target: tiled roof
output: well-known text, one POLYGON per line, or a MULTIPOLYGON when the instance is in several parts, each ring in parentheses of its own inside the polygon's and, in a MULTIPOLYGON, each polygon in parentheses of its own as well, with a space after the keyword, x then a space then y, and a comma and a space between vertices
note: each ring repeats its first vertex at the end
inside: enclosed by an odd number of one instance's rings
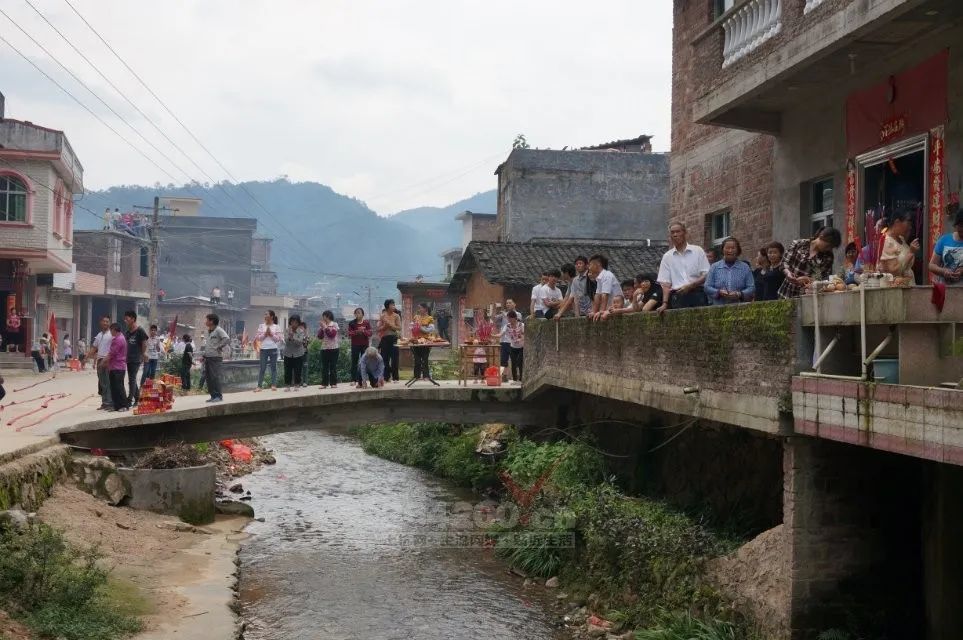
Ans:
POLYGON ((624 146, 639 145, 645 144, 651 140, 652 136, 643 134, 635 138, 616 140, 597 145, 581 147, 582 150, 605 150, 624 146))
POLYGON ((470 277, 476 270, 480 271, 488 282, 501 285, 514 286, 530 285, 537 281, 543 270, 557 267, 572 262, 577 255, 589 256, 599 253, 608 257, 610 270, 620 279, 630 278, 640 273, 657 272, 661 258, 667 247, 638 241, 601 241, 572 239, 568 240, 541 240, 522 243, 478 241, 470 242, 452 279, 451 288, 456 291, 464 290, 470 277))

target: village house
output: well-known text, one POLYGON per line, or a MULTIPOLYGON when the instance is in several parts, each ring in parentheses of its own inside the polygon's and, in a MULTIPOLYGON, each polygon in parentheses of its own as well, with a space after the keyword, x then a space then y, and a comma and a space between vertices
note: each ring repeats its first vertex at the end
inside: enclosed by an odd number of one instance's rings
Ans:
MULTIPOLYGON (((915 229, 923 246, 917 265, 927 262, 938 234, 948 230, 947 205, 955 209, 963 173, 963 149, 958 140, 963 104, 958 88, 963 72, 963 52, 954 45, 963 31, 961 3, 935 0, 864 3, 835 0, 764 0, 752 2, 675 0, 674 20, 671 191, 671 218, 686 222, 693 240, 713 247, 730 234, 739 238, 748 255, 772 239, 784 242, 810 235, 823 224, 841 229, 845 242, 867 242, 867 228, 884 213, 903 207, 917 211, 915 229)), ((918 269, 918 282, 926 275, 918 269)))
POLYGON ((668 212, 669 155, 651 152, 650 135, 628 140, 621 140, 581 149, 565 150, 516 148, 496 170, 498 185, 496 226, 499 240, 512 242, 524 242, 535 239, 583 238, 635 239, 664 238, 668 212))
POLYGON ((51 310, 59 311, 66 321, 74 316, 70 290, 71 285, 74 214, 72 196, 83 192, 83 169, 64 132, 5 117, 3 97, 0 93, 0 330, 3 334, 3 351, 15 351, 28 357, 32 340, 47 329, 51 310), (54 275, 61 275, 55 286, 54 275))
POLYGON ((666 246, 645 241, 540 240, 527 242, 470 241, 448 288, 457 305, 458 316, 464 323, 471 323, 476 308, 486 309, 494 303, 512 299, 526 316, 530 315, 530 293, 545 269, 559 269, 563 264, 572 263, 577 255, 589 256, 599 253, 608 257, 610 270, 620 279, 632 278, 640 273, 656 273, 666 246))

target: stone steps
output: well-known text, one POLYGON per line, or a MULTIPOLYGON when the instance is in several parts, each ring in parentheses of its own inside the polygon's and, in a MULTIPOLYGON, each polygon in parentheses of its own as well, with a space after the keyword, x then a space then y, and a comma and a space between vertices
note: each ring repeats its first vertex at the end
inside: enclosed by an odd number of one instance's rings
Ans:
POLYGON ((31 357, 26 357, 21 353, 10 353, 2 352, 0 355, 0 371, 5 370, 32 370, 35 366, 31 357))

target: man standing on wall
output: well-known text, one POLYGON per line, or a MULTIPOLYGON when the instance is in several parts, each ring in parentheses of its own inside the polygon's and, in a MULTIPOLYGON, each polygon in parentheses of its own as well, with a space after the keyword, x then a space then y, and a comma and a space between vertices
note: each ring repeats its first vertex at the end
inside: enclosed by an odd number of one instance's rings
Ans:
POLYGON ((230 339, 226 331, 219 326, 219 315, 211 313, 206 316, 205 324, 208 330, 208 336, 203 350, 204 370, 208 388, 211 398, 206 402, 219 402, 223 400, 222 387, 222 365, 224 357, 230 353, 230 339))
POLYGON ((99 410, 108 410, 113 409, 113 403, 111 393, 108 364, 111 342, 113 338, 109 328, 111 323, 109 316, 102 316, 99 321, 100 332, 93 337, 88 356, 95 364, 98 381, 98 392, 102 401, 99 410))
POLYGON ((147 350, 149 337, 142 327, 137 326, 137 313, 132 310, 124 311, 124 322, 126 326, 124 333, 127 344, 126 359, 129 391, 128 389, 127 401, 130 406, 136 406, 139 400, 139 389, 137 377, 141 364, 146 364, 148 360, 147 350))
POLYGON ((657 279, 663 290, 663 302, 659 309, 660 313, 669 308, 689 308, 707 306, 707 299, 703 287, 710 266, 703 248, 687 243, 687 229, 682 222, 675 222, 669 225, 669 233, 672 246, 662 257, 657 279))
POLYGON ((534 318, 544 318, 546 309, 543 302, 544 296, 544 287, 548 281, 548 271, 543 271, 539 282, 533 287, 531 295, 531 305, 530 309, 531 313, 534 318))

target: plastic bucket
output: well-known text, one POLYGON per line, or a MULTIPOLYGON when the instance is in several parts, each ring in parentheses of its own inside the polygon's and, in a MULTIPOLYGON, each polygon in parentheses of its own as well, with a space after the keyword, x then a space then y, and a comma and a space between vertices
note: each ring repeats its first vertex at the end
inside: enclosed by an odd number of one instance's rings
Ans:
POLYGON ((874 377, 880 382, 888 384, 899 384, 899 360, 894 358, 877 358, 873 364, 874 377))

